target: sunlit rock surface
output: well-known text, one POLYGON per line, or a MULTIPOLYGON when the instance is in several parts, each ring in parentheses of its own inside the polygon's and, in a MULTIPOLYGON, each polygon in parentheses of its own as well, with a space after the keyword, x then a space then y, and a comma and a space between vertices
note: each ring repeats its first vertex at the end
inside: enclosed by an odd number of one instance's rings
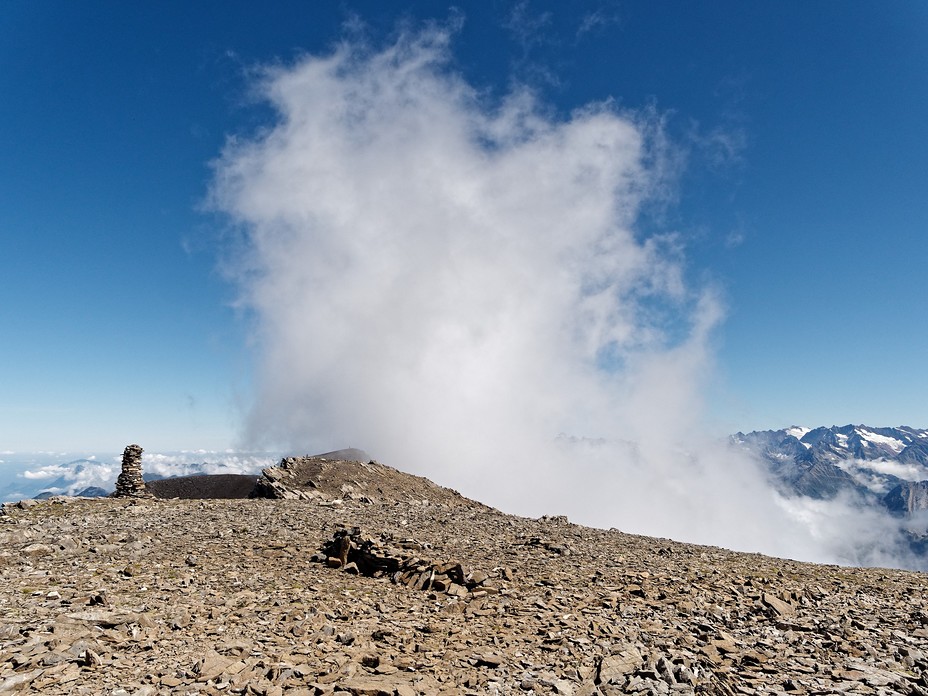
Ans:
POLYGON ((814 565, 578 526, 559 515, 535 520, 506 515, 425 480, 375 463, 299 459, 290 467, 286 490, 306 492, 307 499, 180 500, 55 498, 6 506, 0 520, 0 693, 279 694, 608 694, 928 693, 928 606, 925 575, 913 572, 814 565))

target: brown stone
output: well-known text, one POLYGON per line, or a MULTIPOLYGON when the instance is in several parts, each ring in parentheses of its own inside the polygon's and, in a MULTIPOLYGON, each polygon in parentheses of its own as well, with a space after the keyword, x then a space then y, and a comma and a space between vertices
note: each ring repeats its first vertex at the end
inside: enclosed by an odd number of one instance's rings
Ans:
POLYGON ((762 596, 762 600, 763 604, 771 609, 779 616, 792 616, 795 612, 795 608, 791 605, 779 598, 769 593, 764 593, 762 596))

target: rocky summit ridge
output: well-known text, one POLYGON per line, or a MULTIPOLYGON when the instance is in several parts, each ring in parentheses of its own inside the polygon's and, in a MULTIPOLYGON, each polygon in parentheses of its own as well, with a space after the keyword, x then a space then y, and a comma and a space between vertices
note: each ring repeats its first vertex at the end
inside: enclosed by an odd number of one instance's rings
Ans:
POLYGON ((160 694, 344 694, 378 696, 511 694, 581 696, 624 694, 928 694, 928 575, 906 571, 816 565, 579 526, 557 516, 530 519, 504 514, 433 483, 376 463, 315 457, 287 459, 265 471, 260 481, 270 499, 57 498, 6 505, 0 518, 0 693, 149 695, 160 694))

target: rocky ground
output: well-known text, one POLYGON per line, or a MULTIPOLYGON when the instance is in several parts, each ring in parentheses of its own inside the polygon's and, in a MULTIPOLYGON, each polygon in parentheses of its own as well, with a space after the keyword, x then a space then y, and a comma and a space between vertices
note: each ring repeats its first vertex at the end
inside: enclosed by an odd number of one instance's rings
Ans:
POLYGON ((6 506, 0 520, 0 693, 89 694, 338 694, 408 696, 416 694, 554 694, 580 696, 620 694, 928 694, 928 608, 926 575, 911 572, 815 565, 576 526, 557 516, 535 520, 506 515, 427 482, 377 464, 289 460, 266 474, 267 487, 283 498, 222 500, 108 499, 57 499, 6 506))

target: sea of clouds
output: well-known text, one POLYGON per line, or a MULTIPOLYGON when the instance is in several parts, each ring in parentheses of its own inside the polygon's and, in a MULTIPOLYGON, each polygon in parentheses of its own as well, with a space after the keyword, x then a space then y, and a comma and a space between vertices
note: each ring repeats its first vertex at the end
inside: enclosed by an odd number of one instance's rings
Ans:
MULTIPOLYGON (((8 452, 0 453, 0 503, 17 501, 46 493, 61 495, 75 495, 91 487, 100 488, 107 492, 112 492, 121 469, 122 454, 103 453, 47 452, 8 452)), ((260 474, 262 468, 275 465, 281 459, 279 454, 267 452, 221 451, 193 450, 173 452, 143 452, 143 469, 146 476, 165 477, 207 474, 260 474)))

